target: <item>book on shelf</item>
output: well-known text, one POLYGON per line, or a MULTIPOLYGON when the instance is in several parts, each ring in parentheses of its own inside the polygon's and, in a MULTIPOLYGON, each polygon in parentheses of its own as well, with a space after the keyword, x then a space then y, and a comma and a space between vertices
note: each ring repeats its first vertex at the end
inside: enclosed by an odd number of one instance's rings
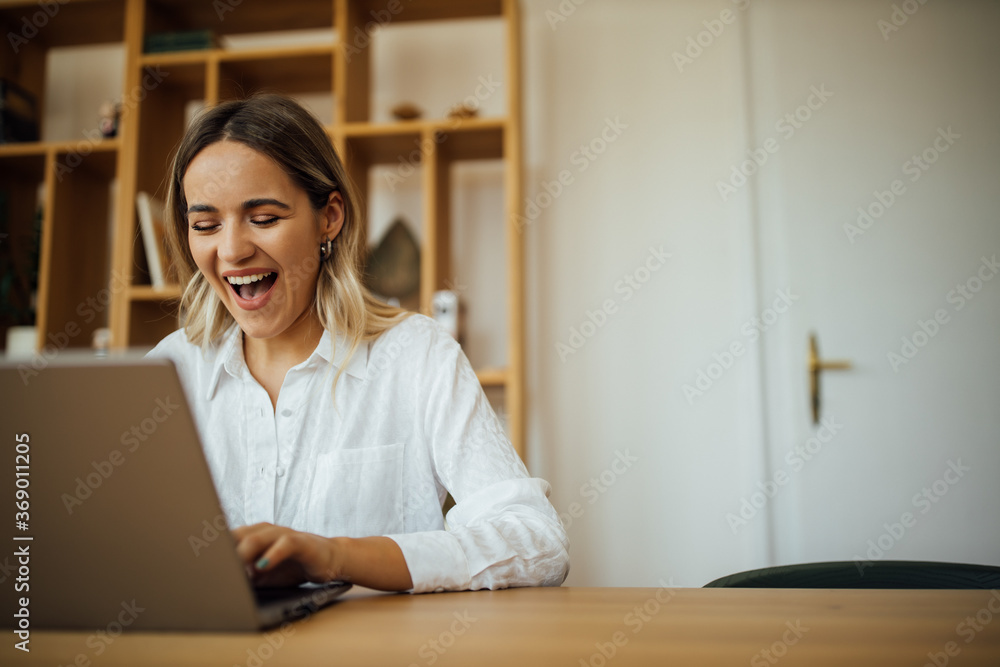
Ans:
POLYGON ((149 275, 153 287, 159 289, 165 288, 166 284, 164 272, 165 264, 164 215, 165 207, 162 201, 149 195, 145 192, 138 192, 136 198, 140 227, 149 275))
POLYGON ((200 50, 215 48, 220 44, 215 34, 210 30, 193 30, 189 31, 163 32, 147 35, 144 40, 144 53, 162 53, 179 51, 200 50))

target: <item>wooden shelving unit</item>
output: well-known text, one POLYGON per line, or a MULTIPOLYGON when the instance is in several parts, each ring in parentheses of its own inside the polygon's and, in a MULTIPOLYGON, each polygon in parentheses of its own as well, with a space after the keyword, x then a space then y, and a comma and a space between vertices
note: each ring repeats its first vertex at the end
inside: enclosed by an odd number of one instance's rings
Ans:
MULTIPOLYGON (((484 387, 502 388, 511 439, 519 453, 524 454, 523 261, 521 239, 514 214, 522 200, 519 17, 517 0, 281 0, 248 0, 212 3, 201 0, 68 0, 11 61, 0 62, 0 73, 37 95, 44 114, 45 60, 50 47, 122 42, 125 49, 124 105, 118 138, 90 143, 83 152, 79 141, 0 145, 0 190, 10 191, 9 208, 12 229, 32 225, 39 187, 43 195, 42 251, 38 295, 39 349, 73 322, 83 327, 68 345, 86 348, 95 327, 110 326, 114 347, 150 346, 175 328, 179 284, 155 290, 141 270, 142 250, 134 204, 137 191, 162 192, 169 159, 184 130, 186 109, 193 102, 212 104, 258 90, 331 96, 334 116, 327 130, 361 192, 369 192, 372 167, 394 164, 418 145, 431 147, 420 154, 423 219, 421 258, 421 310, 429 313, 432 294, 452 281, 450 202, 453 166, 467 160, 499 160, 504 164, 506 303, 495 306, 507 309, 506 365, 476 371, 484 387), (504 27, 507 110, 503 116, 461 119, 435 118, 404 122, 371 122, 371 47, 357 45, 356 36, 368 34, 375 19, 396 23, 447 21, 494 16, 504 27), (210 29, 220 37, 281 31, 329 29, 332 37, 328 44, 242 49, 215 48, 196 51, 143 54, 144 37, 153 32, 210 29), (84 326, 76 307, 98 294, 111 301, 84 326), (78 166, 63 170, 68 158, 78 166), (114 211, 108 211, 114 193, 114 211)), ((16 1, 0 7, 0 29, 16 31, 40 9, 36 2, 16 1)))

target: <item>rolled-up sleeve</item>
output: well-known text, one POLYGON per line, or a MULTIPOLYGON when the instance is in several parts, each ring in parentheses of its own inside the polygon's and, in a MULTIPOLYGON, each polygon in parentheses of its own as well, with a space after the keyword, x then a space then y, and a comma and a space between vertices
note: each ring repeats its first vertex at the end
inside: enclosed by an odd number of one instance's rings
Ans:
POLYGON ((530 477, 502 428, 460 346, 446 334, 437 337, 426 364, 428 399, 419 421, 437 481, 451 494, 456 504, 446 515, 445 530, 389 535, 401 548, 417 593, 446 590, 493 589, 528 586, 559 586, 569 571, 568 539, 563 524, 548 498, 551 486, 544 480, 530 477))
POLYGON ((494 589, 523 586, 558 586, 564 581, 569 568, 568 540, 560 520, 547 499, 549 483, 535 477, 503 481, 485 488, 453 507, 447 515, 447 530, 422 532, 388 536, 398 543, 407 562, 416 593, 447 590, 494 589))

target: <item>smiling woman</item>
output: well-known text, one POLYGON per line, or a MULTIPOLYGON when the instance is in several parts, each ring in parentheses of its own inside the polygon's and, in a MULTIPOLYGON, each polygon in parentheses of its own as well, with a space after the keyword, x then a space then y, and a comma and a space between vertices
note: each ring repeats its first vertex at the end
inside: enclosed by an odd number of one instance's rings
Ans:
MULTIPOLYGON (((173 211, 187 221, 186 241, 198 270, 247 336, 243 346, 255 349, 247 355, 248 360, 273 349, 284 339, 294 349, 298 340, 318 342, 320 321, 308 307, 313 300, 316 289, 302 289, 316 284, 321 266, 316 249, 338 235, 344 224, 344 200, 339 191, 332 191, 321 207, 314 211, 307 195, 270 157, 238 141, 224 139, 206 146, 190 161, 182 182, 187 211, 173 211), (232 178, 226 188, 218 187, 218 174, 227 174, 232 178)), ((281 377, 275 386, 264 385, 275 404, 281 377)), ((181 232, 175 220, 174 232, 181 232)))
POLYGON ((568 571, 567 537, 542 479, 530 478, 503 431, 459 345, 431 319, 377 302, 360 283, 364 238, 358 198, 321 124, 294 101, 273 94, 220 104, 197 117, 176 151, 168 190, 168 246, 183 286, 180 327, 149 353, 174 360, 197 418, 207 459, 240 554, 257 586, 345 580, 374 588, 417 592, 561 584, 568 571), (449 492, 456 502, 445 520, 441 507, 449 492))

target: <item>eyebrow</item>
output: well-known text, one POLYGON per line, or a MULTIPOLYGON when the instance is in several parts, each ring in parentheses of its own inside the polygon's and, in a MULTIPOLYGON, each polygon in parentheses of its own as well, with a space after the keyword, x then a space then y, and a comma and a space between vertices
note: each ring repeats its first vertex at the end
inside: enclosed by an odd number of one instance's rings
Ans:
POLYGON ((271 198, 260 198, 256 199, 251 199, 243 202, 242 207, 245 210, 260 207, 260 206, 273 205, 283 209, 284 210, 291 210, 290 206, 282 201, 271 198))
MULTIPOLYGON (((284 210, 292 210, 289 205, 279 200, 271 198, 258 198, 244 201, 242 204, 242 210, 248 210, 262 206, 271 205, 276 206, 284 210)), ((206 204, 196 204, 189 207, 187 214, 207 212, 212 213, 219 213, 218 209, 214 206, 206 204)))

